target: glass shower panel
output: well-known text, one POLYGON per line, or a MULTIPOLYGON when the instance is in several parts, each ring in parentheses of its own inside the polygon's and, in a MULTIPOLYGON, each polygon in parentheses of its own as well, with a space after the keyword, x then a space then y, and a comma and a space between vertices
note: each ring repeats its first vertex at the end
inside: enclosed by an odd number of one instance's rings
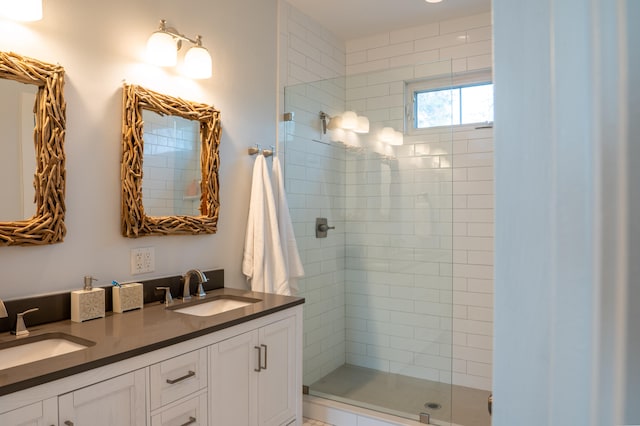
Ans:
POLYGON ((451 416, 452 348, 452 130, 448 126, 410 135, 405 134, 405 101, 407 84, 419 79, 436 78, 441 81, 451 78, 450 61, 404 67, 293 86, 285 88, 285 111, 294 113, 293 120, 285 124, 284 155, 287 190, 306 275, 300 283, 301 295, 306 298, 304 324, 304 382, 310 394, 418 420, 420 413, 429 413, 434 420, 449 421, 451 416), (340 117, 347 110, 369 119, 369 133, 359 133, 340 127, 340 117), (316 217, 326 217, 335 230, 329 230, 326 238, 315 238, 316 217))

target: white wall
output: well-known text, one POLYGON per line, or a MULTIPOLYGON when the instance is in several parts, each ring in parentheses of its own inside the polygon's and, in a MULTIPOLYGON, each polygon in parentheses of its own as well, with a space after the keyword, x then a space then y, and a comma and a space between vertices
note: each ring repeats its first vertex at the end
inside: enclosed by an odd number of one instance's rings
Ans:
MULTIPOLYGON (((637 405, 637 394, 625 394, 625 328, 628 286, 637 287, 637 276, 627 276, 627 264, 638 263, 628 253, 627 240, 630 230, 638 227, 638 217, 628 216, 629 190, 637 191, 637 182, 628 181, 627 167, 630 148, 637 144, 638 135, 628 133, 628 120, 636 121, 627 103, 629 90, 637 100, 638 87, 629 85, 627 63, 628 52, 637 51, 637 43, 625 44, 626 1, 588 0, 554 0, 547 2, 514 2, 510 0, 494 0, 496 108, 496 288, 493 425, 622 425, 625 402, 637 405)), ((638 22, 638 8, 629 22, 638 22)))
MULTIPOLYGON (((475 130, 473 125, 412 136, 405 135, 403 147, 393 149, 391 184, 391 214, 385 219, 372 212, 380 195, 379 187, 386 174, 379 169, 379 158, 357 159, 349 163, 348 192, 356 201, 348 209, 352 232, 348 234, 347 283, 347 359, 351 363, 403 374, 483 389, 491 389, 493 316, 493 130, 475 130), (370 305, 366 317, 359 308, 363 303, 370 305), (387 225, 381 228, 380 219, 387 225)), ((347 73, 347 107, 370 118, 373 133, 383 126, 404 127, 404 81, 445 77, 449 75, 490 69, 492 63, 491 14, 481 14, 347 41, 347 73)))
MULTIPOLYGON (((628 296, 627 341, 628 345, 625 372, 627 378, 626 391, 627 396, 625 401, 626 409, 625 424, 640 424, 640 407, 637 403, 637 395, 640 395, 640 327, 637 326, 640 322, 640 282, 637 278, 640 274, 640 262, 632 261, 629 265, 629 272, 627 276, 631 277, 628 296)), ((629 259, 640 259, 640 203, 640 192, 637 187, 640 180, 640 168, 636 166, 640 163, 640 144, 634 143, 629 146, 628 163, 629 182, 632 189, 629 193, 629 211, 628 216, 631 220, 629 238, 629 259)), ((629 47, 627 52, 629 87, 640 88, 640 51, 637 47, 640 42, 640 28, 636 23, 640 16, 640 2, 627 1, 627 19, 626 23, 628 31, 627 43, 629 47)), ((631 117, 640 117, 640 90, 629 91, 628 103, 629 107, 629 135, 640 135, 640 121, 631 117)))
POLYGON ((179 274, 190 268, 226 268, 227 286, 245 287, 240 270, 252 162, 245 149, 257 141, 275 141, 277 10, 276 0, 192 0, 186 5, 169 0, 149 1, 145 0, 83 1, 60 0, 44 3, 44 20, 26 25, 0 20, 0 49, 63 65, 66 71, 67 131, 65 146, 67 161, 66 223, 68 231, 64 243, 41 247, 0 247, 0 297, 5 299, 78 288, 87 273, 100 278, 98 284, 179 274), (121 88, 123 80, 171 95, 212 104, 221 110, 223 131, 220 153, 221 208, 217 234, 202 236, 171 236, 128 239, 120 235, 120 168, 121 88), (146 40, 162 18, 189 36, 201 35, 213 58, 213 77, 205 82, 182 78, 175 73, 145 65, 142 58, 146 40), (131 248, 155 246, 155 273, 131 276, 129 257, 131 248))

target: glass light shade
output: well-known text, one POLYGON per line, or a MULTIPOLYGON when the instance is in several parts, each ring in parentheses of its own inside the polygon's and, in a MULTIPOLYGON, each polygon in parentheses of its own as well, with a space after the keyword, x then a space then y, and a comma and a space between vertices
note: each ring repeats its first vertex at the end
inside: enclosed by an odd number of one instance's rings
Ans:
POLYGON ((212 59, 206 48, 199 46, 192 46, 187 52, 184 59, 184 72, 188 77, 196 79, 204 79, 212 77, 212 59))
POLYGON ((370 124, 368 118, 363 116, 358 116, 357 119, 356 126, 354 130, 357 133, 368 133, 370 128, 370 124))
POLYGON ((424 0, 428 3, 439 3, 443 0, 424 0))
POLYGON ((392 143, 395 137, 395 130, 391 127, 385 127, 380 131, 379 136, 379 140, 388 144, 392 143))
POLYGON ((331 117, 327 125, 327 129, 330 130, 342 129, 342 117, 340 116, 331 117))
POLYGON ((163 31, 156 31, 148 38, 146 49, 147 61, 156 65, 165 67, 168 66, 175 66, 177 62, 177 43, 173 36, 163 31))
POLYGON ((42 20, 42 0, 2 0, 0 3, 0 15, 10 19, 26 22, 37 21, 42 20))
POLYGON ((357 124, 357 115, 355 112, 351 111, 345 111, 342 115, 342 128, 346 130, 352 130, 356 128, 357 124))
POLYGON ((388 144, 396 146, 403 145, 403 133, 399 131, 395 131, 393 135, 392 141, 388 144))

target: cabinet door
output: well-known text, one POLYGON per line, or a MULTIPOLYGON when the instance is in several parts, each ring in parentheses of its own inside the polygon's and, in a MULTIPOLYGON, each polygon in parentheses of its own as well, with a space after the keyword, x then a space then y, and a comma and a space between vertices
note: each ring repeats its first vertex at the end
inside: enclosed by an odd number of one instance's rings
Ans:
POLYGON ((295 391, 301 392, 301 389, 295 389, 296 371, 295 348, 295 318, 288 318, 262 327, 259 331, 259 340, 263 353, 263 369, 258 373, 259 389, 258 397, 259 401, 258 410, 259 424, 267 426, 279 426, 294 418, 296 413, 295 400, 295 391))
POLYGON ((58 400, 60 425, 79 426, 89 425, 94 426, 144 426, 146 422, 145 387, 145 374, 143 369, 114 378, 60 396, 58 400))
POLYGON ((257 357, 257 331, 239 335, 211 346, 210 351, 210 408, 209 417, 211 426, 257 426, 257 414, 255 408, 257 404, 257 373, 253 370, 258 368, 257 357))
POLYGON ((1 414, 0 415, 0 425, 5 426, 55 426, 57 423, 58 414, 56 397, 45 400, 23 407, 1 414))

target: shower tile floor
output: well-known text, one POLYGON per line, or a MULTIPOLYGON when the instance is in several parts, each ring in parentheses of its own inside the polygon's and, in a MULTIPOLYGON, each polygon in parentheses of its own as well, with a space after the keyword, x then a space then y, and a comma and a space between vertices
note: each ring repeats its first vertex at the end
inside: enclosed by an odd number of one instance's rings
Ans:
POLYGON ((375 409, 398 415, 406 413, 416 417, 421 412, 430 413, 432 418, 465 426, 490 426, 491 420, 487 410, 487 400, 490 392, 461 386, 446 384, 345 364, 311 385, 311 394, 348 403, 352 401, 366 408, 375 409), (441 405, 441 409, 424 408, 427 402, 434 402, 441 405))

